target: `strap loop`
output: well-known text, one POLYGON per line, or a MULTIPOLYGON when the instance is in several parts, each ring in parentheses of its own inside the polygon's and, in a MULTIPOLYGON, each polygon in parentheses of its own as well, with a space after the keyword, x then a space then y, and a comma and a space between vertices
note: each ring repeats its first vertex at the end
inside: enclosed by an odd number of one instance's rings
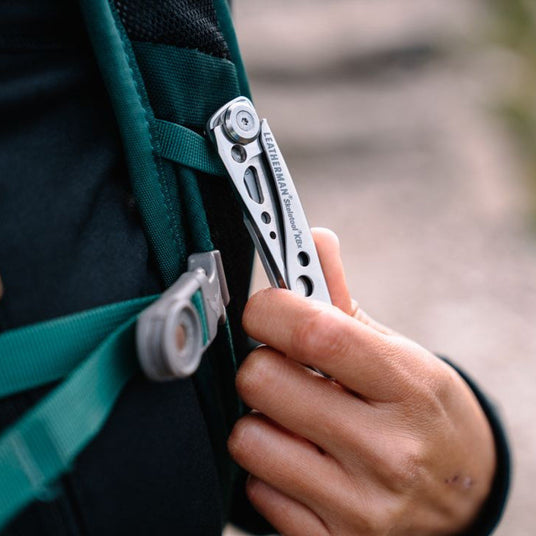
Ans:
POLYGON ((159 137, 159 152, 160 156, 167 159, 190 168, 209 174, 223 176, 225 175, 225 170, 217 154, 210 143, 204 137, 185 127, 177 124, 162 120, 156 120, 156 124, 159 137))

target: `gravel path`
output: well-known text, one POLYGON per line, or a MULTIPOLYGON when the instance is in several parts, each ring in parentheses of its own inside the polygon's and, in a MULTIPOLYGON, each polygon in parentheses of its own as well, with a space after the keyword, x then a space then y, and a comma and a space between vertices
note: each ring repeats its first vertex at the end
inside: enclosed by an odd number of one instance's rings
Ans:
POLYGON ((330 227, 340 234, 352 292, 369 312, 383 322, 457 361, 491 393, 502 409, 512 437, 516 466, 513 496, 498 536, 534 536, 535 522, 532 481, 536 479, 536 388, 536 235, 530 231, 529 195, 505 135, 490 111, 514 66, 502 52, 475 46, 485 14, 477 2, 409 0, 324 2, 307 0, 235 0, 238 30, 258 109, 268 117, 296 180, 311 224, 330 227))

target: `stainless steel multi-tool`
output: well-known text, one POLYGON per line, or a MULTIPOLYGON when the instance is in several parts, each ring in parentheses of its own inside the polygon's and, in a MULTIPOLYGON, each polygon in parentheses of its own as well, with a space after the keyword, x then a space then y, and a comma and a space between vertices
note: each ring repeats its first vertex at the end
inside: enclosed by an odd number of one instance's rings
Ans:
POLYGON ((255 245, 272 286, 293 290, 304 296, 331 303, 329 294, 312 236, 292 178, 266 119, 260 120, 253 105, 247 98, 239 97, 226 104, 213 115, 207 125, 207 130, 229 175, 243 210, 245 223, 255 245))
MULTIPOLYGON (((242 206, 245 223, 254 242, 272 286, 293 290, 304 296, 331 303, 329 294, 311 233, 295 187, 282 155, 266 120, 260 120, 252 104, 248 99, 241 97, 230 102, 217 111, 208 122, 207 130, 228 173, 242 206)), ((221 258, 218 251, 190 255, 188 262, 188 270, 154 303, 141 314, 138 320, 136 334, 139 361, 148 378, 159 381, 190 376, 198 367, 204 352, 216 336, 218 327, 226 318, 225 308, 229 299, 221 258)))

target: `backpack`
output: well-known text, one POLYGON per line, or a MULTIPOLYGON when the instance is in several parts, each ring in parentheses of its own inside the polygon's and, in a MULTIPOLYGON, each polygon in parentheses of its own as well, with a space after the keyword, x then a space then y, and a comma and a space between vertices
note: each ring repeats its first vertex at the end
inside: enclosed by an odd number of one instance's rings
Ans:
MULTIPOLYGON (((240 95, 249 96, 249 89, 226 0, 214 0, 214 10, 226 43, 208 42, 206 51, 176 45, 177 40, 188 43, 189 36, 177 35, 172 23, 181 13, 181 0, 153 3, 140 0, 81 0, 81 5, 96 57, 115 112, 123 143, 132 189, 163 288, 168 289, 186 272, 189 254, 214 251, 212 237, 220 231, 215 224, 210 227, 211 211, 202 190, 212 181, 221 181, 227 189, 224 169, 215 151, 202 132, 209 116, 226 102, 240 95)), ((0 333, 0 398, 54 382, 58 383, 45 397, 0 435, 0 530, 31 501, 51 498, 50 489, 56 480, 69 469, 78 455, 102 429, 124 386, 139 368, 136 356, 135 328, 139 315, 159 299, 159 294, 107 305, 0 333)), ((203 358, 194 378, 215 453, 225 504, 229 504, 234 470, 226 453, 225 439, 242 410, 233 385, 237 366, 228 319, 203 358)), ((240 259, 222 257, 228 273, 236 271, 238 263, 252 264, 253 247, 245 232, 239 239, 240 259)), ((207 313, 197 293, 191 296, 192 305, 202 318, 205 338, 207 313)))

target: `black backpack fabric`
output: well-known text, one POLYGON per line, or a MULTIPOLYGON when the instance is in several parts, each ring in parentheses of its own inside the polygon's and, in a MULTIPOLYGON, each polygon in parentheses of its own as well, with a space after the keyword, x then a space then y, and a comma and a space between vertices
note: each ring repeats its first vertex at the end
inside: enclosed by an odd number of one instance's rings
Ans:
MULTIPOLYGON (((4 149, 0 157, 0 215, 2 238, 0 272, 6 292, 0 303, 1 330, 5 331, 99 306, 161 291, 169 284, 155 259, 132 184, 118 124, 88 39, 81 13, 69 2, 26 0, 16 6, 2 6, 4 27, 1 58, 5 80, 0 89, 4 149)), ((126 386, 104 428, 74 462, 68 473, 47 488, 47 494, 25 508, 5 529, 5 534, 168 534, 171 526, 182 534, 218 534, 229 514, 234 470, 225 453, 225 439, 239 411, 232 380, 234 367, 223 334, 205 358, 203 368, 195 378, 163 385, 150 383, 140 373, 126 386)), ((190 50, 231 64, 229 48, 220 28, 212 2, 116 2, 110 5, 133 47, 165 46, 171 49, 190 50)), ((240 327, 240 317, 247 295, 253 248, 241 222, 241 214, 224 177, 195 172, 210 227, 211 241, 222 253, 232 295, 228 311, 237 361, 245 355, 248 346, 240 327)), ((0 425, 5 429, 56 387, 47 385, 0 400, 0 425)), ((180 199, 179 165, 165 162, 165 179, 178 184, 170 196, 180 199)), ((155 116, 178 119, 165 101, 155 97, 149 105, 155 116)), ((140 61, 149 99, 159 92, 151 83, 150 63, 140 61)), ((185 224, 183 242, 185 255, 195 250, 194 237, 185 224)), ((201 132, 200 124, 186 124, 192 131, 201 132)), ((177 274, 185 259, 177 259, 177 274)))

